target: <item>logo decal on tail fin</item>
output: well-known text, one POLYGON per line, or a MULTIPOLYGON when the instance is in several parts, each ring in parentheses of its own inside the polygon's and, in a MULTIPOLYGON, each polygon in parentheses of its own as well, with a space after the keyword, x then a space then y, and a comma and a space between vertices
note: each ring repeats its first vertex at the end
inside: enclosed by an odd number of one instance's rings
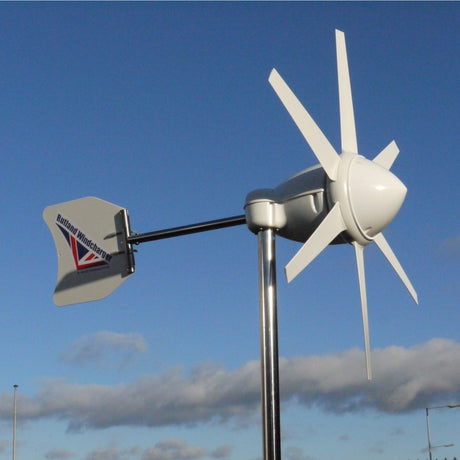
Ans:
POLYGON ((78 227, 74 225, 60 214, 58 214, 56 218, 56 224, 66 240, 71 250, 76 269, 78 271, 97 268, 107 267, 112 257, 108 252, 103 249, 96 243, 85 235, 78 227))

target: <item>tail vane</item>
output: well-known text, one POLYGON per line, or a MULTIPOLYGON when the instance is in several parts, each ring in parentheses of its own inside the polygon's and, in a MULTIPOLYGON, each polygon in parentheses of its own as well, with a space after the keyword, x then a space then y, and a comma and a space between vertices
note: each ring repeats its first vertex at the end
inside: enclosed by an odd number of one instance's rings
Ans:
POLYGON ((79 199, 50 206, 44 210, 43 217, 51 232, 55 243, 58 259, 58 273, 56 286, 53 298, 56 305, 60 306, 102 299, 107 296, 123 283, 133 271, 132 263, 128 253, 128 246, 125 241, 126 210, 109 202, 92 197, 79 199))

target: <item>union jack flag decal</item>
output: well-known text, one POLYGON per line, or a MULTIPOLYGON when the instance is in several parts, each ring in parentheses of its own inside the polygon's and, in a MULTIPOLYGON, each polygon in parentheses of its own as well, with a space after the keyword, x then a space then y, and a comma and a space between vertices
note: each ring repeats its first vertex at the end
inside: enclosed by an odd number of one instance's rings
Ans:
MULTIPOLYGON (((68 230, 58 223, 55 223, 61 231, 70 247, 77 271, 109 265, 108 261, 91 249, 78 240, 76 236, 68 230)), ((95 245, 98 250, 99 248, 95 245)))

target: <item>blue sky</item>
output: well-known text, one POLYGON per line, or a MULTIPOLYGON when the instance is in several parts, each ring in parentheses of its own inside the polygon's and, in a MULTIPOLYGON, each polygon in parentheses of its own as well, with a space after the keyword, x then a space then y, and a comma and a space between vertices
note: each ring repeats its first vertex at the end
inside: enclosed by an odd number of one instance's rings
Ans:
MULTIPOLYGON (((405 183, 409 192, 400 213, 384 233, 419 293, 418 308, 379 251, 371 245, 365 251, 374 381, 366 382, 359 295, 353 251, 349 246, 328 247, 291 285, 285 282, 282 269, 299 247, 298 243, 277 239, 279 328, 283 451, 285 460, 354 459, 427 459, 425 407, 460 402, 459 266, 460 248, 458 193, 459 61, 459 3, 0 3, 0 128, 3 250, 0 421, 0 459, 11 457, 13 384, 18 384, 18 458, 91 460, 260 459, 261 453, 257 239, 245 226, 140 245, 136 258, 137 272, 120 289, 102 301, 61 308, 51 303, 57 266, 54 244, 41 215, 45 206, 85 196, 96 196, 128 208, 133 229, 140 232, 241 214, 247 192, 276 185, 317 161, 266 80, 275 66, 338 150, 340 142, 334 28, 345 31, 360 153, 372 158, 394 138, 401 152, 392 170, 405 183)), ((441 409, 430 412, 433 445, 456 444, 434 451, 439 458, 460 456, 460 409, 441 409)))

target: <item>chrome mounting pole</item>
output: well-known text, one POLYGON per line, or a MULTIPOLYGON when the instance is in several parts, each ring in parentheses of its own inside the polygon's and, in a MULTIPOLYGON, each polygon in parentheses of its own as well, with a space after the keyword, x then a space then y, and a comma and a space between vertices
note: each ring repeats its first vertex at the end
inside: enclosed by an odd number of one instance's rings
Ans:
POLYGON ((275 231, 271 229, 263 229, 258 232, 259 266, 260 308, 261 351, 262 397, 263 441, 264 460, 281 460, 279 386, 277 312, 275 231))
MULTIPOLYGON (((259 279, 260 298, 261 360, 262 394, 263 444, 264 460, 281 460, 280 411, 278 355, 277 297, 276 280, 276 257, 275 230, 271 228, 264 228, 258 231, 259 279)), ((237 216, 178 227, 141 234, 131 234, 128 211, 122 210, 123 234, 126 252, 131 262, 132 272, 134 272, 134 259, 132 245, 162 239, 241 225, 248 223, 245 215, 237 216)))

